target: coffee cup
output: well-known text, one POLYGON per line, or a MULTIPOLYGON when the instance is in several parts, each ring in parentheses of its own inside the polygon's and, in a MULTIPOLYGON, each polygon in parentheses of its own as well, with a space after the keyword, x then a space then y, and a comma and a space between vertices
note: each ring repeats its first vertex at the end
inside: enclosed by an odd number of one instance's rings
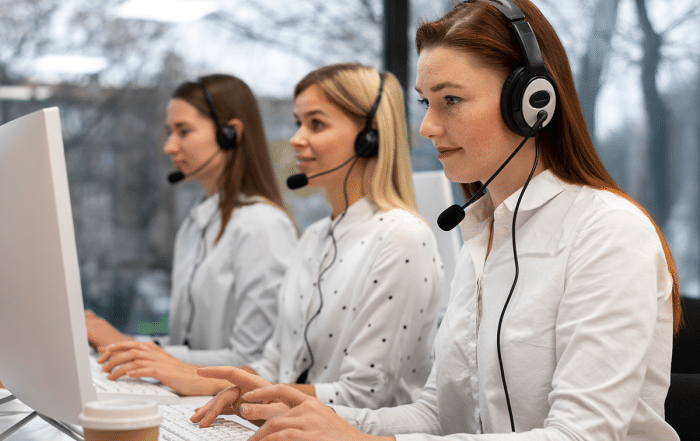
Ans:
POLYGON ((85 441, 157 441, 159 436, 159 429, 162 418, 154 401, 138 399, 115 399, 88 402, 79 417, 83 428, 85 441))

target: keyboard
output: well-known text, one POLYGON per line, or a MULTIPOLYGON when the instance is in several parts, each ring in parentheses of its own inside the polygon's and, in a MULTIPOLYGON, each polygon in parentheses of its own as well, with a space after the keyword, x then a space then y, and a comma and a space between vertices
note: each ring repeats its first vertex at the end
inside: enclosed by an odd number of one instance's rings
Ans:
POLYGON ((159 441, 244 441, 249 439, 256 431, 234 420, 240 417, 223 415, 215 420, 210 427, 204 428, 200 428, 198 424, 190 422, 190 417, 194 414, 194 410, 197 406, 186 404, 181 404, 177 405, 162 405, 158 407, 163 419, 160 428, 160 432, 159 441))
POLYGON ((92 378, 99 400, 111 399, 132 398, 140 398, 152 400, 159 404, 178 404, 181 398, 171 390, 161 385, 150 383, 141 379, 136 378, 122 377, 116 380, 111 380, 107 378, 108 373, 102 371, 101 365, 97 362, 98 356, 90 354, 90 359, 92 378))

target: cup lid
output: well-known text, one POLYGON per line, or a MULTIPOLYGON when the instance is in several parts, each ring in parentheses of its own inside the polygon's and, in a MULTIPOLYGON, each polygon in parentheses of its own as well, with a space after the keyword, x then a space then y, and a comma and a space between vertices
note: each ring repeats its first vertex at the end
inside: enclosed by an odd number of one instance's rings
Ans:
POLYGON ((113 399, 111 400, 105 400, 93 401, 86 403, 83 411, 79 416, 81 424, 84 428, 103 430, 123 430, 138 429, 150 427, 159 426, 162 420, 162 417, 158 410, 156 402, 148 400, 138 399, 113 399))

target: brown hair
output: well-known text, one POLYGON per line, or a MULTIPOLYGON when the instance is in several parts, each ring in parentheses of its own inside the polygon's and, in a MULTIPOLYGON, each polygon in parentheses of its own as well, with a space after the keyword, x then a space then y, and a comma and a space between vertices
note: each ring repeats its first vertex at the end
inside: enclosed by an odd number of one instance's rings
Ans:
MULTIPOLYGON (((682 322, 680 297, 676 269, 670 250, 660 230, 647 211, 622 190, 614 181, 605 168, 596 151, 586 126, 565 49, 553 28, 536 6, 528 0, 511 0, 521 9, 536 36, 545 63, 557 90, 557 109, 550 123, 540 132, 539 141, 542 164, 565 182, 606 190, 621 196, 633 203, 647 215, 654 225, 662 244, 669 270, 673 280, 672 297, 674 315, 673 324, 676 333, 682 322)), ((517 43, 510 33, 508 21, 489 1, 462 2, 443 17, 433 22, 422 22, 416 33, 416 47, 419 54, 423 49, 438 46, 468 53, 477 57, 487 65, 497 70, 508 72, 526 63, 517 43)), ((478 191, 480 183, 461 184, 467 199, 478 191)))
MULTIPOLYGON (((233 119, 240 119, 244 128, 243 133, 237 134, 236 147, 222 152, 225 156, 225 165, 218 183, 218 188, 220 193, 219 208, 221 216, 221 225, 216 241, 220 239, 235 208, 249 203, 241 201, 240 194, 260 197, 284 211, 281 194, 272 168, 270 156, 256 99, 248 86, 241 80, 230 75, 220 74, 212 74, 199 79, 211 97, 218 120, 223 124, 233 119)), ((171 97, 184 100, 191 104, 204 116, 214 121, 201 86, 195 82, 185 82, 176 89, 171 97)))

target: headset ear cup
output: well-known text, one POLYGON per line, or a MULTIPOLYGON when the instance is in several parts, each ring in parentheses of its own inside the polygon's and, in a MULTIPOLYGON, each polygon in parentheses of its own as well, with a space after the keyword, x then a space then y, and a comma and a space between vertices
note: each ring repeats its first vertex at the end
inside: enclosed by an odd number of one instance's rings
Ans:
POLYGON ((523 86, 522 83, 525 71, 525 67, 518 67, 511 72, 504 83, 501 96, 501 111, 503 119, 510 130, 522 136, 527 136, 531 128, 525 122, 522 116, 522 111, 521 107, 523 86))
POLYGON ((216 135, 218 144, 222 150, 231 150, 235 148, 237 144, 237 135, 234 126, 222 126, 217 129, 216 135))
POLYGON ((379 143, 377 130, 370 128, 364 128, 356 137, 354 145, 356 156, 366 158, 374 156, 378 154, 379 143))

